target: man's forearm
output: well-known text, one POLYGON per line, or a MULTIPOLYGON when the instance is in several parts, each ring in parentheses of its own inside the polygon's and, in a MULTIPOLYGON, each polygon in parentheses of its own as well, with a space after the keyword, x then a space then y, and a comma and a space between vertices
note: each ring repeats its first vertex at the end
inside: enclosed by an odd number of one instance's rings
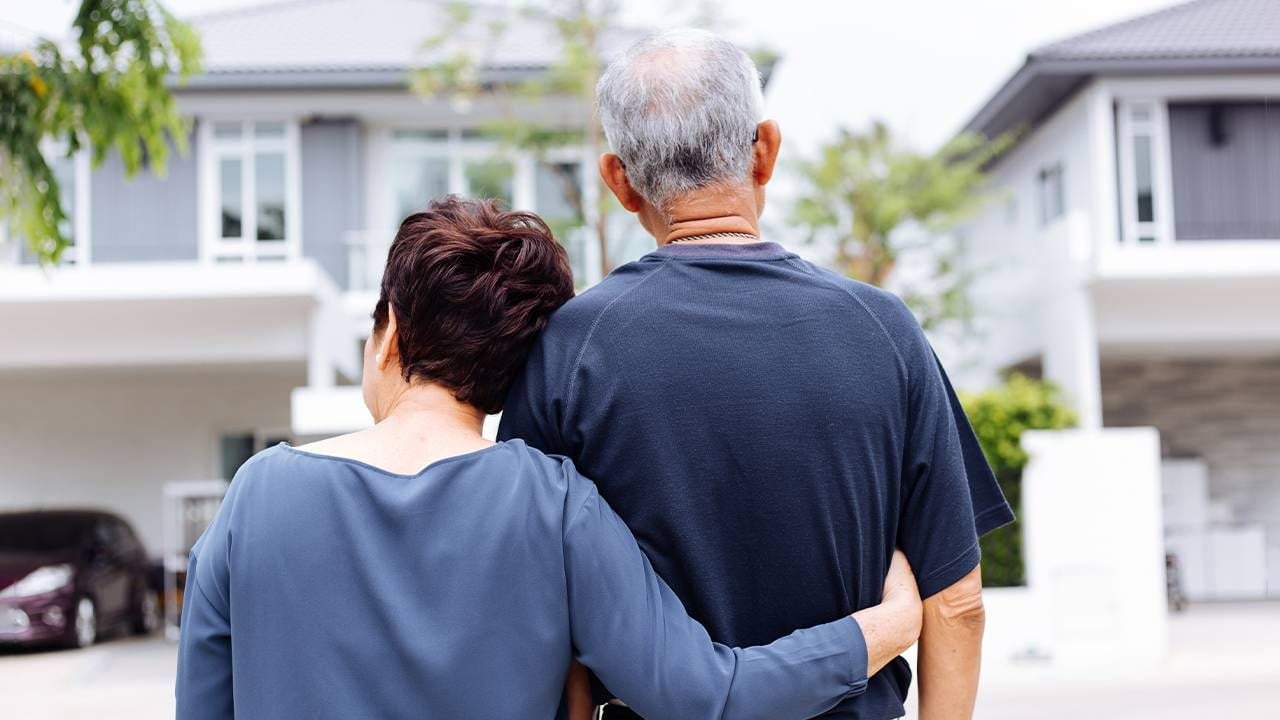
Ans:
POLYGON ((985 612, 982 601, 980 568, 975 569, 950 587, 924 600, 923 624, 918 647, 919 720, 967 720, 973 716, 979 678, 982 640, 985 623, 985 612))

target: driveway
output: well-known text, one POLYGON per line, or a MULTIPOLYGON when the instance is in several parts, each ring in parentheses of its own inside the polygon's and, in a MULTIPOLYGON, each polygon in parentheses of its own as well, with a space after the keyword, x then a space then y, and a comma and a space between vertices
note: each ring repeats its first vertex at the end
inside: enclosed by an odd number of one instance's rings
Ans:
POLYGON ((0 698, 4 698, 4 717, 17 719, 96 720, 127 720, 172 719, 174 715, 173 682, 176 660, 176 646, 159 634, 146 638, 112 638, 85 650, 54 650, 37 652, 7 649, 0 650, 0 698))
MULTIPOLYGON (((978 720, 1102 720, 1202 720, 1206 718, 1270 719, 1280 705, 1280 602, 1197 606, 1170 619, 1170 653, 1167 662, 1158 669, 1099 678, 1086 674, 1067 675, 1045 665, 988 674, 984 679, 977 715, 978 720)), ((177 647, 157 636, 144 639, 114 639, 84 651, 17 652, 0 650, 0 698, 5 698, 5 717, 68 720, 167 720, 173 717, 173 678, 177 647)))

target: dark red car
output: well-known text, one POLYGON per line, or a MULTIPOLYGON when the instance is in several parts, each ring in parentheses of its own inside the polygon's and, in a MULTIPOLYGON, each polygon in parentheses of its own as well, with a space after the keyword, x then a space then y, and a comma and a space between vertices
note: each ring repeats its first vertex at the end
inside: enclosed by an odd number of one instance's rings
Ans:
POLYGON ((82 510, 0 513, 0 644, 57 644, 74 647, 86 647, 110 630, 128 629, 141 634, 152 632, 158 623, 157 598, 151 579, 151 565, 143 547, 129 523, 111 513, 82 510))

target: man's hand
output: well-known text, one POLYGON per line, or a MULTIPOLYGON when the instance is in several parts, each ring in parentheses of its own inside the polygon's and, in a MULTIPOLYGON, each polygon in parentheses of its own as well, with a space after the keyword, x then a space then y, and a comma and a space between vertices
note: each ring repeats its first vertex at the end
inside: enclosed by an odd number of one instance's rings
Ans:
POLYGON ((862 629, 868 651, 868 677, 872 676, 918 640, 922 627, 922 603, 914 575, 904 554, 900 550, 895 550, 885 582, 881 604, 857 612, 852 615, 862 629))

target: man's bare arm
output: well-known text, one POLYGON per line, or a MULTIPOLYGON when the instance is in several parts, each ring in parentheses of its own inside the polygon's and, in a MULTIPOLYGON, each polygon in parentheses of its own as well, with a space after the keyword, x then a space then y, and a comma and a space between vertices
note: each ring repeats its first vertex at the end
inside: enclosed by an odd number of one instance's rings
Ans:
POLYGON ((952 585, 923 601, 924 615, 918 650, 919 720, 969 720, 974 712, 980 669, 981 647, 985 621, 980 568, 976 566, 971 572, 952 585))

